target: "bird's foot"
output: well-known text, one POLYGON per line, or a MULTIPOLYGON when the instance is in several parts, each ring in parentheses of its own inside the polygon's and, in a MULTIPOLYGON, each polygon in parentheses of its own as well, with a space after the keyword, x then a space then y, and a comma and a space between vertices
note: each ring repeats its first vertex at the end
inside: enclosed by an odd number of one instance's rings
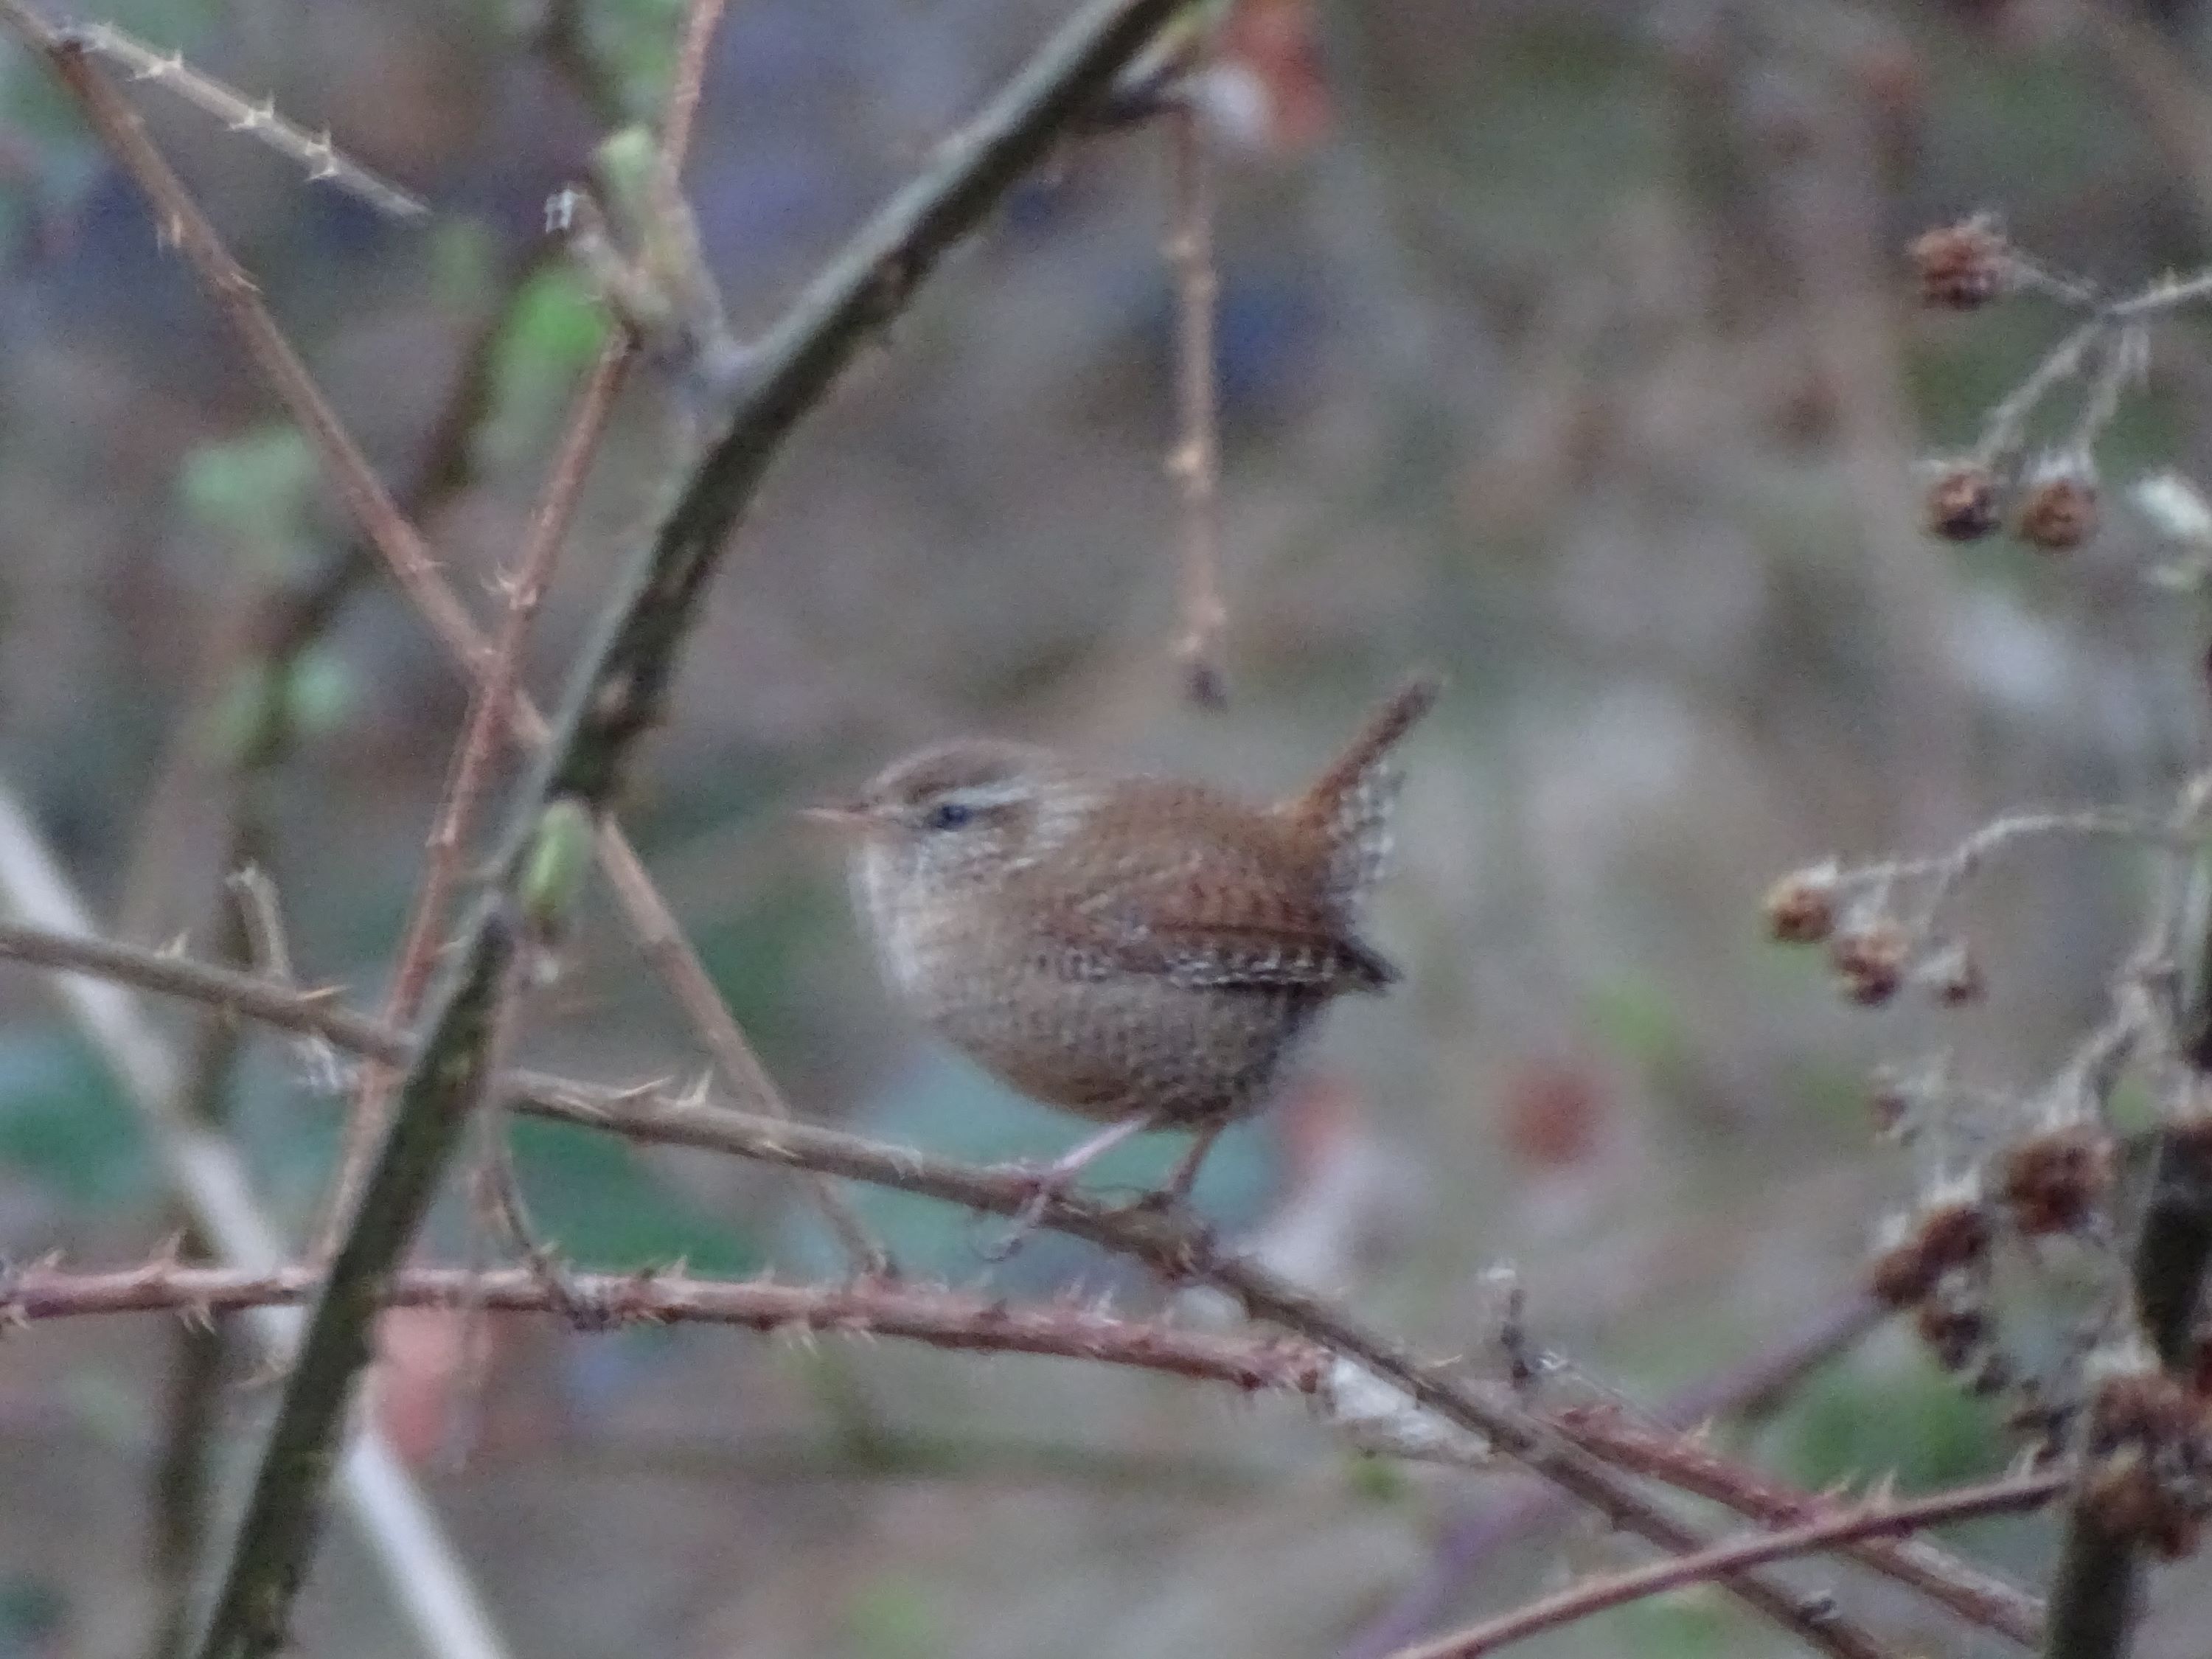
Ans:
POLYGON ((1047 1165, 1023 1160, 1000 1167, 1012 1179, 1023 1196, 1006 1232, 981 1249, 985 1261, 997 1262, 1010 1259, 1041 1225, 1047 1212, 1073 1193, 1081 1170, 1061 1160, 1047 1165))
POLYGON ((1024 1196, 1007 1236, 984 1251, 987 1261, 1002 1261, 1012 1255, 1042 1221, 1049 1208, 1072 1194, 1077 1176, 1096 1159, 1131 1137, 1156 1126, 1155 1115, 1146 1111, 1120 1120, 1074 1147, 1051 1164, 1041 1167, 1026 1162, 1017 1163, 1009 1168, 1024 1188, 1024 1196))
POLYGON ((1146 1191, 1110 1208, 1107 1213, 1113 1218, 1127 1218, 1147 1215, 1169 1216, 1190 1213, 1188 1205, 1188 1194, 1168 1184, 1146 1191))

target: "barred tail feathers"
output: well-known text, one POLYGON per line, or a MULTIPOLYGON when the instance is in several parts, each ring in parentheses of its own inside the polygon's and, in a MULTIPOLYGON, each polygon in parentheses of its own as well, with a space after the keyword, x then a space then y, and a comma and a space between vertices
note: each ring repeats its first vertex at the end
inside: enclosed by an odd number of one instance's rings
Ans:
POLYGON ((1409 678, 1380 708, 1339 757, 1304 793, 1283 805, 1282 811, 1319 829, 1330 847, 1328 883, 1339 907, 1349 915, 1386 871, 1392 848, 1392 820, 1402 778, 1389 761, 1389 751, 1434 705, 1443 688, 1441 676, 1424 672, 1409 678))

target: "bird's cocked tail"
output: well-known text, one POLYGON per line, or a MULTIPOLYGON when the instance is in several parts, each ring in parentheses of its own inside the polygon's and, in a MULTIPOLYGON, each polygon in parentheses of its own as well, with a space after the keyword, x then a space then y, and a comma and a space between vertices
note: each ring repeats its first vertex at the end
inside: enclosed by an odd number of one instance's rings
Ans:
POLYGON ((1443 686, 1442 678, 1432 672, 1414 673, 1380 707, 1335 762, 1302 794, 1278 809, 1314 827, 1329 848, 1327 884, 1339 908, 1349 915, 1386 871, 1392 848, 1392 822, 1401 777, 1389 758, 1390 750, 1436 703, 1443 686))

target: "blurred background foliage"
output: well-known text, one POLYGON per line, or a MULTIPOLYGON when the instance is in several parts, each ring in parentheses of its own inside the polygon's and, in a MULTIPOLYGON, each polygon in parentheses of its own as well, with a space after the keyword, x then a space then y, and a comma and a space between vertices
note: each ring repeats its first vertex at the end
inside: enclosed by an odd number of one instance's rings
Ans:
MULTIPOLYGON (((1960 553, 1920 533, 1916 462, 1960 447, 2063 325, 2031 301, 1960 319, 1914 312, 1897 253, 1917 230, 1984 206, 2048 260, 2120 284, 2203 261, 2212 196, 2186 138, 2212 99, 2204 20, 2187 0, 2127 13, 2184 104, 2064 0, 1842 4, 1668 0, 1245 0, 1293 49, 1251 55, 1258 112, 1217 135, 1231 708, 1206 715, 1176 703, 1165 154, 1146 132, 1074 143, 960 254, 792 445, 732 556, 626 818, 737 1015, 803 1112, 979 1159, 1056 1151, 1072 1132, 915 1038, 877 988, 832 862, 792 817, 921 738, 988 728, 1273 793, 1297 785, 1409 663, 1448 669, 1450 698, 1411 745, 1402 865, 1375 929, 1409 971, 1400 995, 1342 1014, 1284 1109, 1226 1141, 1200 1195, 1211 1216, 1441 1352, 1480 1352, 1499 1317, 1493 1264, 1517 1267, 1536 1338, 1643 1399, 1725 1368, 1850 1288, 1872 1224, 1923 1173, 1869 1142, 1868 1067, 1941 1047, 1999 1094, 2026 1092, 2098 1012, 2144 876, 2111 847, 2037 850, 1988 874, 1968 910, 1992 994, 1973 1011, 1846 1009, 1817 963, 1762 942, 1756 900, 1774 874, 1829 853, 1933 852, 2012 806, 2154 799, 2203 750, 2200 608, 2139 580, 2148 532, 2116 509, 2094 546, 2061 561, 1995 541, 1960 553)), ((504 1322, 473 1405, 446 1334, 417 1321, 392 1332, 379 1411, 426 1468, 522 1653, 1318 1656, 1346 1651, 1498 1481, 1358 1464, 1296 1411, 1061 1364, 776 1345, 708 1330, 594 1337, 504 1322)), ((327 625, 274 653, 251 623, 346 560, 344 522, 137 202, 31 64, 12 57, 0 112, 0 775, 30 802, 117 933, 216 949, 221 867, 244 845, 277 879, 303 977, 380 994, 465 691, 422 627, 374 572, 338 583, 327 625)), ((149 88, 148 118, 482 616, 601 320, 541 241, 542 205, 611 125, 650 112, 670 67, 676 0, 118 0, 107 16, 282 106, 433 204, 428 223, 390 223, 149 88)), ((1064 9, 1053 0, 733 0, 710 74, 689 188, 734 319, 755 328, 1064 9)), ((134 1653, 150 1612, 144 1502, 170 1349, 148 1321, 11 1338, 0 1364, 0 1653, 134 1653)), ((0 1253, 126 1261, 175 1225, 127 1108, 28 974, 0 984, 0 1253)), ((514 1139, 539 1220, 582 1263, 820 1273, 835 1265, 787 1180, 530 1124, 514 1139)), ((1794 1480, 1940 1482, 2003 1467, 1999 1419, 1884 1331, 1734 1436, 1794 1480)), ((534 1061, 616 1080, 696 1073, 696 1046, 603 907, 526 1037, 534 1061)), ((546 697, 657 496, 676 428, 649 386, 629 396, 538 634, 528 678, 546 697)), ((288 1048, 252 1042, 214 1092, 290 1225, 311 1224, 337 1118, 288 1048)), ((1127 1272, 1053 1239, 991 1268, 991 1227, 898 1194, 867 1206, 921 1272, 1158 1301, 1127 1272)), ((2112 483, 2153 466, 2206 475, 2212 336, 2180 319, 2102 452, 2112 483)), ((1779 1638, 1697 1595, 1583 1625, 1531 1653, 1765 1654, 1779 1638)), ((304 1606, 307 1651, 388 1653, 400 1639, 358 1557, 337 1547, 304 1606)), ((1447 1598, 1469 1613, 1607 1559, 1577 1532, 1497 1554, 1447 1598)), ((1933 1651, 1983 1651, 1885 1585, 1850 1582, 1850 1605, 1933 1651)), ((2048 1564, 2045 1527, 1978 1527, 1964 1541, 2032 1579, 2048 1564)), ((2179 1585, 2144 1650, 2185 1652, 2203 1591, 2179 1585)), ((242 1376, 221 1401, 234 1447, 267 1393, 242 1376)), ((1100 1179, 1139 1185, 1174 1149, 1136 1146, 1100 1179)), ((2021 1311, 2022 1344, 2063 1342, 2064 1308, 2021 1311)))

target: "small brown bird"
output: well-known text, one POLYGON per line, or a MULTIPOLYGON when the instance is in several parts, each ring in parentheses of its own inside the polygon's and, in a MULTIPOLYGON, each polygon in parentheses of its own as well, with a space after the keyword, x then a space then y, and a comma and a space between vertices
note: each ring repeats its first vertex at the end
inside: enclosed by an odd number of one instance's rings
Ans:
POLYGON ((1152 776, 1095 775, 1040 747, 990 739, 960 739, 915 752, 879 773, 855 802, 810 813, 850 833, 854 897, 890 986, 925 1023, 1024 1094, 1110 1126, 1041 1172, 1039 1204, 1107 1148, 1147 1128, 1190 1129, 1197 1137, 1164 1192, 1182 1198, 1220 1130, 1266 1104, 1286 1060, 1322 1009, 1340 994, 1383 990, 1398 975, 1355 931, 1363 899, 1384 869, 1399 781, 1387 754, 1437 699, 1438 682, 1425 675, 1408 680, 1308 790, 1273 807, 1255 807, 1198 783, 1152 776))

